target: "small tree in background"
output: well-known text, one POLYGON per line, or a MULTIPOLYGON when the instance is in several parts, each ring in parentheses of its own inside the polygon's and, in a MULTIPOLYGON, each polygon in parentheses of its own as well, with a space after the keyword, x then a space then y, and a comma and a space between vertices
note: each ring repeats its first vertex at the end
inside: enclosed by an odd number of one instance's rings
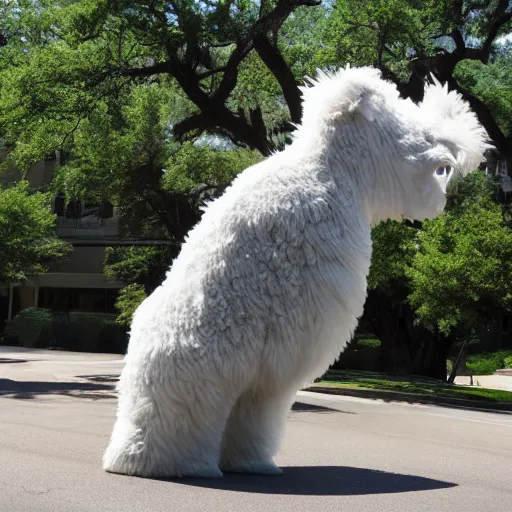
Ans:
POLYGON ((51 262, 65 255, 71 250, 70 245, 58 238, 56 234, 56 216, 51 213, 51 197, 47 194, 37 192, 31 193, 27 182, 23 181, 8 188, 0 188, 0 281, 9 282, 19 282, 41 273, 46 272, 51 262))
MULTIPOLYGON (((461 341, 462 346, 451 376, 451 381, 455 377, 457 366, 471 339, 500 324, 503 316, 512 314, 512 231, 506 221, 505 208, 493 199, 496 191, 491 181, 479 171, 472 173, 458 188, 457 193, 451 196, 446 214, 436 219, 425 222, 423 228, 418 234, 419 249, 406 272, 411 281, 410 303, 415 309, 418 321, 430 330, 461 341)), ((501 340, 496 340, 495 344, 499 345, 501 340)))

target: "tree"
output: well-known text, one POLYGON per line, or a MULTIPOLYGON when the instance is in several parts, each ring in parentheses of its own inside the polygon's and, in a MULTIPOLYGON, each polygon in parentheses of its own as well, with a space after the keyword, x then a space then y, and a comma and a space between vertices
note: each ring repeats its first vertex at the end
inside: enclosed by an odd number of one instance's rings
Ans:
MULTIPOLYGON (((30 101, 25 101, 25 115, 34 118, 38 113, 58 120, 63 128, 68 113, 56 105, 65 98, 75 98, 66 110, 72 111, 74 120, 94 109, 97 99, 105 95, 115 95, 129 83, 165 82, 178 88, 183 100, 183 117, 173 128, 174 135, 180 139, 207 131, 228 136, 235 144, 244 144, 267 155, 273 148, 260 104, 245 110, 237 98, 232 98, 240 73, 262 65, 273 78, 282 94, 292 122, 301 122, 301 100, 296 78, 281 52, 278 33, 286 19, 300 6, 314 6, 320 3, 316 0, 286 0, 199 2, 188 0, 173 2, 118 1, 86 0, 78 3, 45 2, 42 10, 34 9, 35 2, 27 1, 27 14, 14 7, 7 14, 8 20, 16 19, 22 28, 10 40, 14 46, 22 46, 25 54, 16 56, 19 69, 11 73, 6 90, 16 91, 16 84, 25 94, 30 83, 30 101), (53 94, 49 94, 48 79, 53 85, 53 94)), ((291 130, 290 122, 275 127, 275 131, 291 130)))
MULTIPOLYGON (((499 38, 511 30, 511 12, 505 0, 463 2, 424 0, 341 0, 320 4, 315 0, 285 0, 201 2, 186 0, 163 2, 85 0, 78 2, 20 0, 4 3, 0 30, 7 44, 0 48, 0 132, 12 149, 10 158, 21 170, 57 151, 60 164, 54 188, 73 196, 89 195, 117 203, 123 235, 157 238, 170 243, 176 252, 189 229, 199 220, 199 205, 220 193, 236 173, 260 158, 253 151, 223 152, 200 146, 201 136, 214 136, 265 155, 285 144, 301 115, 300 83, 305 73, 312 74, 317 66, 374 64, 396 83, 402 96, 421 101, 424 83, 430 72, 460 91, 472 105, 499 150, 506 156, 510 150, 508 99, 509 77, 499 71, 507 62, 506 46, 496 44, 499 38)), ((391 268, 386 241, 399 245, 409 259, 408 233, 387 223, 381 234, 376 230, 375 270, 380 265, 381 278, 370 277, 370 289, 366 312, 388 341, 389 353, 397 354, 392 367, 442 376, 442 353, 447 346, 441 334, 418 328, 408 297, 411 276, 386 272, 391 268), (396 321, 385 323, 394 313, 396 321)), ((140 256, 125 251, 126 266, 140 256)))
POLYGON ((466 337, 486 326, 490 327, 505 312, 512 313, 512 229, 506 225, 502 206, 493 201, 493 184, 480 172, 475 172, 465 180, 463 188, 448 206, 446 214, 436 219, 425 222, 423 228, 418 234, 419 249, 416 253, 406 274, 410 277, 412 290, 409 299, 421 323, 431 330, 438 330, 445 335, 454 334, 466 337))
POLYGON ((16 185, 6 188, 0 188, 0 281, 9 282, 21 282, 33 276, 47 271, 50 263, 68 253, 70 246, 58 238, 55 231, 56 223, 56 217, 51 212, 51 206, 50 196, 39 192, 31 193, 27 182, 23 181, 16 185))
MULTIPOLYGON (((497 40, 512 31, 512 11, 507 0, 485 0, 477 2, 444 0, 374 0, 363 2, 356 0, 345 0, 336 2, 328 29, 332 35, 326 38, 333 40, 333 51, 338 62, 351 60, 357 63, 373 64, 381 69, 384 76, 395 82, 402 96, 418 102, 423 98, 425 82, 431 72, 451 89, 458 90, 470 104, 498 150, 507 158, 512 158, 512 137, 496 120, 492 101, 488 104, 486 100, 490 99, 471 87, 467 81, 462 79, 465 67, 471 62, 487 66, 503 53, 497 40)), ((497 91, 496 84, 492 84, 492 90, 497 91)))
POLYGON ((453 340, 442 335, 435 330, 430 330, 418 324, 415 311, 410 302, 411 282, 408 271, 417 252, 418 224, 404 223, 389 221, 375 227, 372 233, 373 243, 372 263, 368 280, 368 292, 363 319, 370 327, 373 332, 381 341, 381 358, 379 362, 379 369, 407 374, 424 375, 444 380, 446 376, 446 360, 449 348, 453 340))
POLYGON ((373 230, 373 257, 368 283, 369 288, 364 317, 382 343, 382 358, 380 365, 384 369, 435 377, 445 380, 446 376, 446 359, 449 349, 455 341, 467 339, 471 334, 491 325, 504 314, 510 314, 512 308, 512 236, 506 207, 497 202, 497 186, 478 170, 451 189, 445 214, 422 225, 392 222, 382 223, 373 230))

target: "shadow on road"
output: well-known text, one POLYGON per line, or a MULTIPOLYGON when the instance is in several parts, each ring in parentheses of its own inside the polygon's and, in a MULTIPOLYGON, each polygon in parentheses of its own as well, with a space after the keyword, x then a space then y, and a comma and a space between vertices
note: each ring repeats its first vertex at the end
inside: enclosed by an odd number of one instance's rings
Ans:
POLYGON ((116 374, 103 374, 85 375, 81 375, 76 377, 79 378, 84 379, 95 382, 114 383, 118 382, 120 376, 117 372, 116 374))
POLYGON ((327 407, 323 406, 314 405, 297 401, 293 404, 292 408, 292 412, 320 412, 320 413, 324 412, 328 412, 350 414, 357 414, 355 413, 341 410, 327 407))
POLYGON ((337 495, 341 496, 398 493, 449 488, 457 486, 457 484, 411 475, 399 474, 360 468, 340 466, 311 466, 309 467, 283 467, 284 474, 279 476, 264 476, 227 474, 221 479, 186 479, 177 481, 185 485, 230 491, 269 494, 312 495, 337 495))
POLYGON ((24 363, 28 362, 28 360, 22 359, 4 358, 0 357, 0 364, 5 364, 20 363, 24 363))
POLYGON ((85 398, 101 399, 102 398, 115 398, 114 389, 114 385, 90 383, 72 382, 50 382, 28 381, 17 381, 9 379, 0 379, 0 396, 7 396, 8 398, 25 399, 32 399, 42 395, 64 395, 85 398))

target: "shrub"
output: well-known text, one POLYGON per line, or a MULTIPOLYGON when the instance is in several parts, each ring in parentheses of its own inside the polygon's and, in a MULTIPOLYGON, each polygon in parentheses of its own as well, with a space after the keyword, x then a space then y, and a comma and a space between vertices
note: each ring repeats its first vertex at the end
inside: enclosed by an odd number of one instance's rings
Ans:
POLYGON ((18 314, 7 326, 5 332, 6 342, 13 343, 28 348, 44 348, 57 347, 64 350, 90 352, 100 352, 125 353, 128 339, 125 329, 115 322, 115 315, 86 313, 71 313, 59 312, 43 309, 27 308, 18 314))
POLYGON ((130 326, 134 312, 140 304, 146 297, 146 293, 143 286, 139 284, 130 284, 120 290, 119 296, 116 302, 116 307, 120 312, 117 318, 117 322, 121 325, 128 327, 130 326))
POLYGON ((512 355, 507 357, 504 360, 504 368, 511 368, 512 370, 512 355))
POLYGON ((496 370, 505 368, 505 360, 511 358, 512 358, 512 350, 507 350, 503 351, 499 351, 492 353, 482 353, 468 356, 467 361, 467 367, 474 375, 490 375, 494 374, 496 370))
POLYGON ((11 341, 15 341, 18 345, 28 348, 44 348, 50 346, 52 339, 52 312, 47 309, 37 309, 32 307, 23 310, 8 323, 5 329, 5 337, 11 341))

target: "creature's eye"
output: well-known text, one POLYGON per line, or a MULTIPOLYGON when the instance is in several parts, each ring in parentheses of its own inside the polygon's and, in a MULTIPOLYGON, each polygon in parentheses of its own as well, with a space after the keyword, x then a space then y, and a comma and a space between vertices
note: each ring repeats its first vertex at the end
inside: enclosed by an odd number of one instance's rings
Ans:
POLYGON ((450 174, 451 170, 451 166, 447 165, 445 166, 444 166, 437 168, 435 172, 437 176, 441 176, 445 175, 447 176, 450 174))

